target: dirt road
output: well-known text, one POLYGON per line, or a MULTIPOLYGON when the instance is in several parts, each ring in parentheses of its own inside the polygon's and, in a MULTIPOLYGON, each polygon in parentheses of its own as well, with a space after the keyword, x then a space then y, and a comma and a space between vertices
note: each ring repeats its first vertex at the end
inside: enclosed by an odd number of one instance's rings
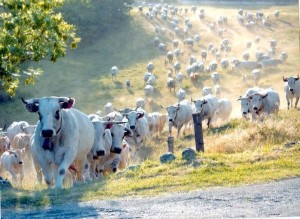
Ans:
POLYGON ((110 200, 100 200, 78 203, 70 203, 63 205, 52 206, 38 210, 25 210, 20 212, 2 211, 2 218, 219 218, 224 217, 228 218, 245 217, 267 217, 300 216, 300 178, 296 178, 275 182, 228 188, 216 188, 212 189, 195 191, 188 193, 181 193, 155 197, 144 197, 140 198, 132 197, 110 200))

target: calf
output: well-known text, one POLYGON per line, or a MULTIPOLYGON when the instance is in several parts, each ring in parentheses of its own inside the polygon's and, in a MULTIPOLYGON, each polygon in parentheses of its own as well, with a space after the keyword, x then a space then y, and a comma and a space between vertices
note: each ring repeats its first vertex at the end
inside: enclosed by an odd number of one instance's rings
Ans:
POLYGON ((300 92, 300 84, 299 75, 296 77, 289 77, 287 78, 283 77, 283 81, 285 82, 284 86, 284 90, 286 94, 287 106, 288 110, 290 108, 290 104, 292 106, 293 97, 294 98, 296 98, 295 104, 295 108, 297 108, 298 100, 299 102, 300 92))
POLYGON ((2 134, 0 136, 0 156, 6 151, 10 149, 10 143, 9 139, 6 135, 2 134))
POLYGON ((23 156, 24 150, 16 149, 18 150, 10 150, 3 153, 0 159, 1 164, 0 169, 0 173, 2 176, 2 173, 6 171, 10 173, 12 177, 14 183, 17 183, 17 174, 21 175, 20 176, 20 182, 21 184, 24 177, 23 162, 23 156))

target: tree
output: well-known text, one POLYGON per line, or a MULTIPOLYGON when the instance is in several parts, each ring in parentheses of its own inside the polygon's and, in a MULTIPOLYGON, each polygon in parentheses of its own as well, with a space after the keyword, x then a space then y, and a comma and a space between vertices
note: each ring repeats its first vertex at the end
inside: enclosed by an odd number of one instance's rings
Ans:
POLYGON ((25 63, 32 61, 38 62, 43 59, 48 59, 54 62, 59 58, 65 56, 68 46, 75 49, 80 39, 75 36, 75 26, 65 22, 61 14, 54 11, 63 5, 63 0, 3 0, 2 9, 0 15, 0 82, 3 88, 10 96, 14 95, 19 83, 19 78, 23 76, 25 85, 34 84, 35 78, 43 71, 40 69, 35 69, 31 66, 26 70, 23 69, 25 63))

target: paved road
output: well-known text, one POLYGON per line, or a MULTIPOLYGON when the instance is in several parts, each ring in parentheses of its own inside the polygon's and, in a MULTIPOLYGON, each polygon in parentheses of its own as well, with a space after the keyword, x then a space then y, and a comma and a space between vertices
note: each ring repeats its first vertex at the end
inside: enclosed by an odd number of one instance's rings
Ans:
POLYGON ((219 218, 223 217, 227 218, 256 217, 300 217, 300 177, 276 182, 228 188, 216 188, 212 189, 195 191, 188 193, 180 193, 154 197, 144 197, 138 198, 132 197, 110 200, 100 200, 78 203, 73 203, 62 205, 53 206, 39 210, 33 210, 18 212, 10 212, 2 211, 2 218, 99 218, 188 218, 219 218))

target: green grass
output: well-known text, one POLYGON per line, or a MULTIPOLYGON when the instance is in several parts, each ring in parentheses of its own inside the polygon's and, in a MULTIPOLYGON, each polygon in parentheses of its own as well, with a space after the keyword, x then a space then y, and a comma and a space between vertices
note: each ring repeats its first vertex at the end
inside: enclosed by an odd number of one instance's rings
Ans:
MULTIPOLYGON (((173 163, 160 165, 158 157, 167 151, 167 133, 147 141, 140 152, 141 167, 137 170, 109 176, 103 182, 92 182, 58 191, 37 185, 34 172, 26 175, 23 187, 17 187, 9 191, 2 191, 2 209, 21 209, 88 200, 139 195, 155 195, 172 192, 181 192, 217 186, 233 186, 300 176, 300 147, 298 143, 292 147, 285 147, 284 144, 293 141, 298 142, 300 134, 299 110, 287 111, 283 89, 282 76, 295 75, 300 68, 298 41, 299 28, 297 7, 293 6, 261 6, 260 10, 271 13, 277 9, 281 11, 280 19, 270 18, 277 28, 250 31, 238 25, 235 19, 237 7, 224 9, 220 7, 204 6, 208 15, 206 23, 202 24, 196 15, 190 18, 194 24, 192 32, 202 34, 202 42, 191 51, 184 47, 180 37, 180 47, 186 51, 181 61, 183 73, 188 62, 189 51, 200 60, 200 52, 210 41, 218 45, 221 39, 207 32, 207 23, 215 21, 216 15, 226 13, 232 28, 225 32, 225 37, 230 37, 233 50, 230 55, 240 58, 247 41, 253 39, 258 33, 261 37, 260 49, 267 50, 269 40, 276 38, 278 42, 278 52, 283 50, 289 53, 288 63, 277 68, 263 71, 261 86, 274 88, 279 91, 281 102, 280 113, 271 117, 262 123, 254 123, 240 119, 240 107, 237 99, 248 87, 253 86, 249 80, 246 85, 241 83, 240 74, 221 71, 222 77, 221 85, 224 90, 224 96, 230 99, 233 104, 232 120, 227 124, 207 130, 204 124, 204 135, 205 153, 199 153, 195 162, 190 165, 181 159, 180 151, 187 147, 194 147, 193 131, 188 130, 185 136, 175 139, 175 154, 177 158, 173 163), (209 16, 213 10, 215 15, 209 16)), ((34 87, 20 87, 15 98, 0 105, 0 124, 9 124, 13 121, 26 120, 33 124, 39 119, 37 115, 26 112, 19 97, 29 98, 53 95, 62 96, 73 96, 76 100, 76 107, 88 114, 102 109, 107 100, 112 101, 117 108, 134 107, 136 98, 143 96, 143 77, 148 62, 153 61, 155 65, 154 73, 158 77, 154 99, 155 107, 145 106, 148 111, 160 110, 159 104, 165 106, 176 102, 176 96, 167 90, 166 85, 167 71, 164 67, 165 54, 153 47, 152 41, 155 35, 154 26, 161 23, 150 23, 146 18, 135 11, 133 21, 127 26, 121 27, 113 33, 85 46, 79 45, 78 49, 70 51, 66 57, 54 64, 44 61, 36 64, 45 70, 44 74, 38 78, 34 87), (112 83, 109 72, 114 64, 121 70, 116 83, 112 83), (133 86, 132 93, 128 93, 123 86, 126 79, 130 79, 133 86)), ((200 99, 202 86, 213 86, 209 75, 202 75, 198 86, 195 86, 186 78, 182 86, 187 90, 188 98, 200 99)), ((168 50, 173 49, 170 43, 174 36, 168 35, 163 40, 168 43, 168 50)), ((248 10, 255 12, 258 8, 249 6, 248 10)), ((249 51, 253 54, 256 46, 249 51)), ((205 65, 212 59, 210 55, 205 65)), ((184 15, 180 15, 179 19, 184 19, 184 15)))

